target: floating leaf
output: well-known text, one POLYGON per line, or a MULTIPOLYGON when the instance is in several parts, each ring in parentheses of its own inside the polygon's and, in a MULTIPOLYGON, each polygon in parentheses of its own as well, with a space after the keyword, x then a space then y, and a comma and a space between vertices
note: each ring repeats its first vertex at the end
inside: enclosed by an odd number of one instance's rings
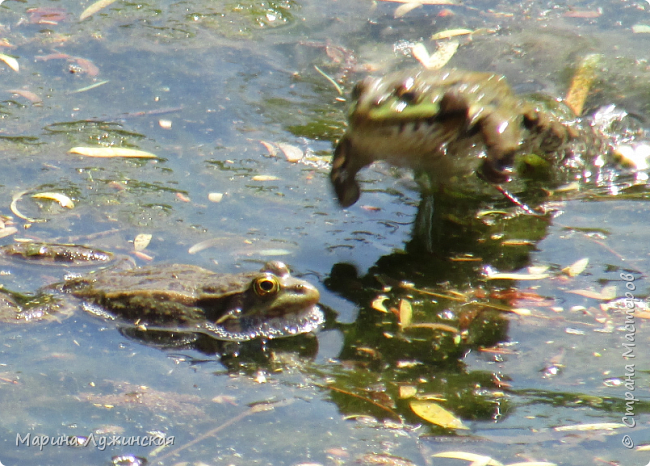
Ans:
POLYGON ((450 412, 438 404, 430 401, 412 400, 409 404, 413 412, 420 417, 432 423, 448 429, 469 429, 463 425, 462 421, 456 417, 450 412))
POLYGON ((414 45, 411 50, 414 57, 427 69, 432 70, 436 70, 440 69, 446 65, 456 52, 459 46, 459 42, 454 40, 438 43, 436 52, 430 55, 424 45, 420 43, 414 45))
POLYGON ((17 72, 19 72, 19 65, 18 61, 14 58, 5 54, 0 53, 0 60, 4 61, 11 69, 17 72))
POLYGON ((104 147, 74 147, 67 152, 69 153, 92 157, 98 157, 109 158, 114 157, 137 158, 158 158, 155 154, 139 150, 126 148, 104 147))
POLYGON ((205 249, 216 246, 224 242, 224 238, 210 238, 212 239, 205 240, 195 244, 188 249, 188 254, 195 254, 205 249))
POLYGON ((636 24, 632 26, 632 31, 635 33, 650 33, 650 27, 649 25, 641 24, 636 24))
POLYGON ((254 181, 272 181, 279 180, 280 178, 276 176, 270 175, 255 175, 257 176, 253 176, 252 179, 254 181))
POLYGON ((371 306, 374 309, 378 311, 383 313, 387 313, 389 312, 384 305, 383 302, 389 299, 389 297, 385 295, 379 295, 372 301, 371 306))
POLYGON ((5 227, 0 229, 0 238, 4 238, 8 236, 10 236, 14 234, 18 231, 16 227, 5 227))
POLYGON ((19 89, 13 89, 8 91, 9 92, 13 94, 17 94, 33 103, 37 103, 42 102, 42 99, 36 94, 30 91, 19 89))
POLYGON ((525 462, 511 463, 505 466, 557 466, 557 464, 556 463, 544 462, 540 462, 535 461, 531 462, 525 462))
POLYGON ((437 323, 418 323, 414 324, 410 324, 409 327, 410 329, 419 328, 427 328, 433 330, 440 330, 452 333, 458 333, 459 331, 457 328, 450 325, 437 323))
POLYGON ((84 10, 80 16, 80 22, 86 19, 99 11, 115 2, 117 0, 99 0, 88 7, 84 10))
MULTIPOLYGON (((424 5, 454 5, 458 4, 458 2, 454 0, 417 0, 424 5)), ((379 0, 381 1, 399 3, 409 3, 413 1, 411 0, 379 0)))
POLYGON ((60 193, 48 192, 39 193, 32 195, 33 198, 46 199, 53 200, 59 203, 62 207, 69 208, 74 208, 74 203, 69 197, 64 194, 60 193))
POLYGON ((567 290, 566 292, 578 295, 589 298, 601 300, 610 300, 616 297, 616 286, 608 286, 603 288, 600 292, 589 290, 567 290))
POLYGON ((574 277, 581 274, 586 268, 589 263, 589 258, 584 258, 577 261, 570 266, 563 268, 562 272, 571 277, 574 277))
POLYGON ((422 3, 418 0, 414 0, 403 4, 396 9, 394 13, 394 18, 398 18, 402 17, 411 11, 417 8, 422 6, 422 3))
POLYGON ((213 192, 215 193, 209 193, 208 196, 208 200, 211 202, 218 203, 222 201, 224 195, 223 193, 219 193, 213 192))
POLYGON ((565 102, 577 116, 581 116, 587 96, 596 77, 596 70, 600 62, 600 55, 596 54, 590 54, 583 58, 579 64, 577 69, 574 75, 568 92, 566 97, 565 102))
POLYGON ((456 459, 471 461, 473 465, 476 464, 482 464, 486 466, 504 466, 502 463, 489 457, 484 455, 480 455, 468 452, 454 451, 449 451, 447 452, 440 452, 431 456, 434 457, 456 459))
POLYGON ((544 273, 539 274, 527 273, 509 273, 489 272, 486 278, 489 280, 539 280, 544 279, 549 277, 551 275, 544 273))
POLYGON ((399 307, 399 321, 400 325, 404 328, 410 326, 412 321, 412 307, 410 302, 406 299, 401 299, 399 307))
POLYGON ((559 432, 574 431, 582 431, 605 430, 612 430, 625 427, 625 425, 621 423, 601 423, 579 424, 555 427, 554 430, 559 432))
POLYGON ((414 386, 406 385, 403 385, 399 386, 399 397, 400 399, 404 399, 411 398, 417 394, 417 388, 414 386))
POLYGON ((290 162, 297 162, 301 160, 304 156, 303 151, 299 148, 295 146, 285 143, 280 143, 276 144, 284 154, 286 159, 290 162))
POLYGON ((587 19, 600 17, 602 14, 602 9, 598 8, 597 10, 575 10, 569 11, 563 14, 564 17, 581 18, 587 19))
POLYGON ((457 29, 452 29, 439 32, 435 34, 430 38, 433 40, 437 40, 444 39, 461 35, 465 35, 472 34, 474 31, 467 29, 459 28, 457 29))
POLYGON ((265 147, 270 156, 275 157, 277 156, 277 150, 276 146, 272 143, 261 140, 259 142, 265 147))
POLYGON ((285 256, 291 254, 291 251, 284 249, 276 248, 278 249, 266 249, 260 250, 259 249, 258 254, 262 256, 285 256))
POLYGON ((134 242, 134 249, 137 251, 141 251, 145 249, 149 244, 152 238, 152 234, 146 234, 142 233, 144 234, 139 234, 135 237, 134 242))

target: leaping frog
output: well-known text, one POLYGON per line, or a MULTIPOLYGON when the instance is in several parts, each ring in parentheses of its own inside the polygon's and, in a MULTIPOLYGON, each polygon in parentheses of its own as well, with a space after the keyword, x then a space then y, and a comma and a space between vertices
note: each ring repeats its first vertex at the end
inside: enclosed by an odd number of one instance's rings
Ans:
POLYGON ((428 191, 443 186, 471 184, 476 174, 490 183, 503 183, 510 179, 517 154, 533 153, 552 163, 564 160, 577 150, 584 150, 584 140, 593 139, 588 128, 584 128, 570 109, 559 102, 550 102, 553 111, 548 111, 549 102, 528 100, 514 94, 504 77, 496 74, 464 71, 452 69, 439 71, 429 70, 409 70, 392 73, 380 78, 367 78, 358 83, 353 90, 348 129, 336 147, 330 177, 340 205, 346 207, 355 203, 361 194, 355 174, 374 161, 384 160, 393 165, 410 168, 427 175, 428 191))

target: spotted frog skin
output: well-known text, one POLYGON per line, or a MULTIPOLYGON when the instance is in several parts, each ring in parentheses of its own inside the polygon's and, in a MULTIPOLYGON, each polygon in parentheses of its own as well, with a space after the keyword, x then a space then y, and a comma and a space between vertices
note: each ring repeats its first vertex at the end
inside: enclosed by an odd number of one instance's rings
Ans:
POLYGON ((462 186, 469 177, 480 177, 491 183, 502 183, 510 180, 515 155, 523 153, 534 153, 551 162, 566 157, 564 150, 569 142, 580 139, 583 131, 572 112, 560 103, 552 102, 553 110, 549 111, 547 103, 528 100, 515 95, 503 76, 489 73, 471 72, 453 69, 444 71, 426 70, 409 70, 396 72, 380 78, 367 78, 357 84, 353 90, 348 129, 335 150, 330 178, 340 205, 346 207, 355 203, 361 194, 356 175, 361 169, 375 161, 382 160, 396 166, 411 168, 427 175, 430 189, 447 185, 462 186))
MULTIPOLYGON (((220 274, 192 265, 157 265, 126 270, 104 269, 87 275, 70 278, 64 282, 44 288, 33 297, 7 292, 0 293, 0 321, 20 323, 42 320, 69 309, 79 301, 87 312, 109 319, 115 319, 143 330, 164 330, 206 334, 220 340, 244 341, 256 338, 276 338, 309 332, 318 328, 325 318, 317 305, 319 298, 319 291, 308 282, 291 276, 287 266, 275 260, 264 265, 259 272, 249 272, 233 274, 220 274)), ((1 247, 1 255, 36 260, 39 254, 51 261, 53 256, 69 262, 68 258, 87 257, 88 253, 81 253, 75 247, 20 245, 1 247)), ((93 252, 94 257, 102 257, 101 262, 106 262, 103 255, 93 252)))

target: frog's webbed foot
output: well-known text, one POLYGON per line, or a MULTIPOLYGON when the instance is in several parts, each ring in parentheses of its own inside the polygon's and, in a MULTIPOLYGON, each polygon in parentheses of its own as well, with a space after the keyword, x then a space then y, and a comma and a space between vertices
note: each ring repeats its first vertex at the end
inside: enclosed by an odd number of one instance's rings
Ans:
POLYGON ((347 138, 343 137, 336 147, 332 163, 332 168, 330 174, 330 179, 335 191, 339 204, 343 207, 348 207, 356 203, 360 196, 360 190, 359 185, 355 178, 357 173, 362 167, 358 165, 358 158, 352 154, 353 150, 351 141, 347 138))
POLYGON ((72 309, 61 302, 59 298, 53 295, 42 293, 32 296, 6 290, 0 291, 0 322, 13 323, 28 323, 52 319, 54 314, 64 314, 72 309))

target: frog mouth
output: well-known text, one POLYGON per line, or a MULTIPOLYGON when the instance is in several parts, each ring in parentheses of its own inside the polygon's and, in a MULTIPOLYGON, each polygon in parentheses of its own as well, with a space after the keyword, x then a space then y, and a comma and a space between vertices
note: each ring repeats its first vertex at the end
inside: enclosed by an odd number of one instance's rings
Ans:
POLYGON ((270 318, 266 316, 241 316, 234 319, 228 319, 219 324, 208 322, 201 323, 195 331, 206 334, 218 340, 243 342, 259 338, 266 339, 274 339, 293 336, 318 330, 325 323, 325 315, 318 305, 304 308, 301 312, 270 318))

